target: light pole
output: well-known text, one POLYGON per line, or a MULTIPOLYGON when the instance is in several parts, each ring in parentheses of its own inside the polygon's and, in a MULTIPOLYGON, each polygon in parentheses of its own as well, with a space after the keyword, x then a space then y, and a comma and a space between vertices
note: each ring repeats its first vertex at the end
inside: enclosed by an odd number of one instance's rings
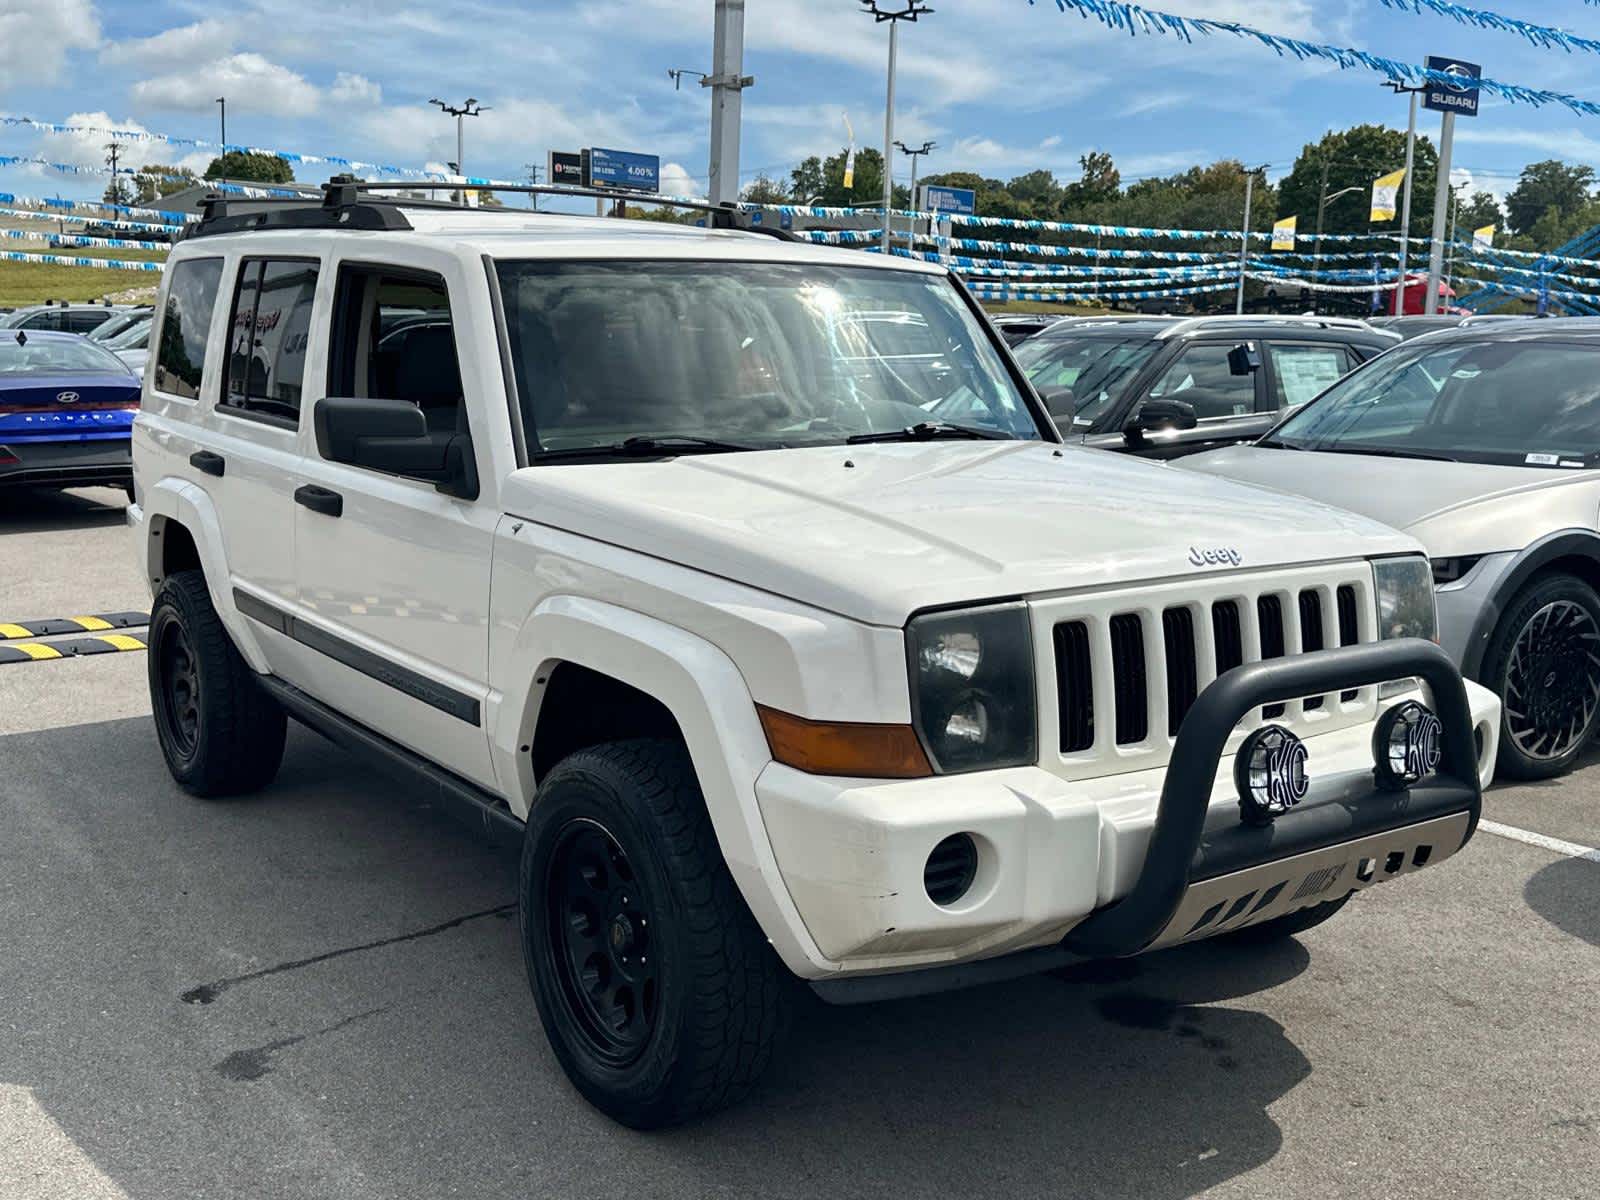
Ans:
MULTIPOLYGON (((456 120, 457 146, 456 172, 464 176, 464 117, 476 117, 491 109, 479 105, 475 98, 469 98, 460 106, 452 105, 433 97, 429 103, 440 108, 443 113, 454 116, 456 120)), ((465 195, 464 189, 461 194, 464 203, 465 195)))
POLYGON ((1406 146, 1397 277, 1395 293, 1394 315, 1403 315, 1410 225, 1418 101, 1418 95, 1425 90, 1425 86, 1408 86, 1396 80, 1384 84, 1397 94, 1409 94, 1409 113, 1406 146))
MULTIPOLYGON (((896 140, 895 145, 903 153, 910 157, 912 162, 910 187, 912 208, 916 208, 916 184, 919 158, 930 153, 936 148, 936 143, 926 140, 920 148, 913 149, 896 140)), ((915 218, 912 218, 908 234, 908 248, 915 252, 915 218)))
MULTIPOLYGON (((1362 191, 1360 186, 1349 186, 1331 194, 1326 191, 1327 183, 1328 163, 1324 160, 1323 169, 1323 188, 1319 196, 1316 234, 1314 244, 1314 259, 1313 274, 1320 275, 1322 270, 1321 255, 1325 210, 1328 203, 1338 199, 1344 195, 1362 191)), ((1315 289, 1312 290, 1313 311, 1318 311, 1315 289)))
POLYGON ((883 229, 882 250, 887 256, 891 249, 892 203, 893 177, 892 164, 895 81, 898 25, 903 19, 915 23, 920 16, 932 14, 934 10, 916 0, 905 0, 902 8, 887 11, 879 6, 879 0, 860 0, 865 13, 874 17, 876 23, 890 22, 887 76, 884 149, 883 154, 883 229))
POLYGON ((226 97, 218 97, 215 102, 219 105, 220 111, 220 135, 222 152, 225 154, 227 150, 226 127, 226 97))
POLYGON ((1246 170, 1246 188, 1241 243, 1239 274, 1236 303, 1236 315, 1243 315, 1244 307, 1247 258, 1251 228, 1251 214, 1254 182, 1256 174, 1266 172, 1266 165, 1246 170))

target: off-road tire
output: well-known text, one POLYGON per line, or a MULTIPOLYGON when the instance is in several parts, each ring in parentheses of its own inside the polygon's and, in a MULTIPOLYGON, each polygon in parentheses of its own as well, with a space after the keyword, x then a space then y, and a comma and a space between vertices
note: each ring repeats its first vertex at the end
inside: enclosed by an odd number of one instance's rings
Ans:
POLYGON ((547 1037, 568 1078, 592 1105, 624 1125, 642 1130, 675 1124, 733 1103, 745 1094, 767 1067, 785 1023, 789 978, 736 888, 718 846, 691 763, 683 746, 670 741, 633 739, 577 751, 556 765, 541 783, 527 823, 520 872, 520 921, 525 963, 547 1037), (644 984, 633 997, 635 1014, 649 1015, 645 1029, 619 1023, 609 1031, 594 1019, 594 1011, 625 1012, 626 1005, 606 1003, 626 989, 642 950, 657 957, 650 970, 653 1004, 644 1004, 644 984), (622 899, 627 932, 619 935, 614 917, 603 917, 601 929, 566 932, 593 906, 617 911, 622 899), (593 904, 583 887, 598 887, 593 862, 597 848, 612 856, 593 904), (607 1040, 620 1029, 635 1041, 620 1051, 607 1040), (635 938, 647 913, 648 930, 642 946, 635 938), (634 948, 633 968, 625 967, 627 946, 634 948), (587 951, 588 972, 573 967, 587 951))
POLYGON ((1310 930, 1337 915, 1351 899, 1352 893, 1339 899, 1301 909, 1220 935, 1221 939, 1242 945, 1261 945, 1274 943, 1310 930))
POLYGON ((196 569, 172 573, 161 584, 153 602, 147 641, 148 676, 157 735, 170 773, 183 789, 198 797, 220 797, 258 790, 273 780, 281 761, 286 735, 286 713, 261 686, 233 644, 214 609, 203 574, 196 569), (178 691, 178 680, 187 680, 188 692, 178 691))
POLYGON ((1588 658, 1600 647, 1581 631, 1600 635, 1600 598, 1589 584, 1575 576, 1557 573, 1535 579, 1511 600, 1493 634, 1482 665, 1481 682, 1501 696, 1502 708, 1497 770, 1499 775, 1522 780, 1548 779, 1567 773, 1591 740, 1600 724, 1600 704, 1595 704, 1589 689, 1600 680, 1600 663, 1588 658), (1518 740, 1527 741, 1537 749, 1541 739, 1529 736, 1531 705, 1548 705, 1549 695, 1527 695, 1524 689, 1538 692, 1552 676, 1559 687, 1584 689, 1570 698, 1576 705, 1588 701, 1590 713, 1576 734, 1551 743, 1546 753, 1530 753, 1518 740), (1566 648, 1546 654, 1546 660, 1536 665, 1529 663, 1529 642, 1522 639, 1525 632, 1537 644, 1537 619, 1551 612, 1564 614, 1567 620, 1554 622, 1549 626, 1566 639, 1566 648))

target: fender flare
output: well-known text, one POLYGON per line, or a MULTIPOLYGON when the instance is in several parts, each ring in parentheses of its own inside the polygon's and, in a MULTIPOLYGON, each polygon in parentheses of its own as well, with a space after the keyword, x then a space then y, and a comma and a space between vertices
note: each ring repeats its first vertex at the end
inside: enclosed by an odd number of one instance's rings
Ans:
POLYGON ((231 576, 225 555, 221 524, 212 499, 203 488, 182 478, 167 476, 148 489, 142 495, 145 530, 142 557, 147 579, 154 588, 162 576, 160 536, 167 521, 175 521, 188 529, 197 550, 214 609, 249 666, 258 673, 267 673, 268 667, 252 628, 237 610, 230 585, 231 576))
POLYGON ((1580 557, 1591 561, 1600 573, 1600 533, 1579 528, 1569 528, 1552 533, 1527 546, 1505 571, 1480 610, 1463 654, 1462 673, 1466 677, 1482 683, 1482 671, 1488 646, 1505 610, 1534 574, 1558 559, 1580 557))
POLYGON ((722 854, 744 899, 776 950, 793 972, 811 977, 838 969, 820 951, 806 929, 779 871, 755 794, 755 781, 772 758, 745 680, 732 660, 717 646, 678 627, 609 603, 570 595, 546 598, 525 620, 505 654, 497 654, 496 675, 507 683, 493 718, 491 739, 502 789, 518 816, 525 818, 536 793, 530 754, 521 751, 532 744, 547 681, 558 664, 571 663, 610 676, 657 699, 670 711, 684 737, 722 854))

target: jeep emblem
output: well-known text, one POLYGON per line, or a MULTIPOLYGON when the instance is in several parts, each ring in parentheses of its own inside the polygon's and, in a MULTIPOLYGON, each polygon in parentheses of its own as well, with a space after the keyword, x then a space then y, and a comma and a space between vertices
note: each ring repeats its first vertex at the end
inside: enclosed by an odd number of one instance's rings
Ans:
POLYGON ((1236 548, 1229 546, 1205 547, 1189 546, 1188 560, 1194 567, 1229 565, 1238 566, 1242 565, 1242 555, 1236 548))

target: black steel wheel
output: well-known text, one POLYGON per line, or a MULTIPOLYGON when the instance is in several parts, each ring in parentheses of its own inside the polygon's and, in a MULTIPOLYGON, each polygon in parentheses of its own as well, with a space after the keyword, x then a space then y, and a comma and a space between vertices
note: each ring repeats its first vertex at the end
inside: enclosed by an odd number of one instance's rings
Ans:
POLYGON ((652 964, 650 942, 654 904, 615 838, 599 822, 579 817, 560 831, 548 871, 547 931, 564 1000, 597 1058, 621 1067, 636 1060, 649 1041, 657 1013, 659 953, 652 964))
POLYGON ((1501 696, 1503 708, 1498 766, 1504 774, 1523 779, 1547 778, 1566 772, 1593 736, 1600 718, 1600 597, 1583 581, 1568 575, 1552 575, 1533 583, 1508 606, 1485 661, 1485 679, 1501 696))
POLYGON ((686 750, 674 741, 640 740, 603 744, 575 752, 556 765, 541 782, 529 815, 521 864, 519 902, 525 964, 549 1044, 572 1083, 594 1106, 626 1126, 652 1128, 674 1124, 734 1102, 751 1087, 770 1061, 782 1024, 785 972, 735 887, 718 845, 686 750))
POLYGON ((234 646, 215 611, 202 572, 193 570, 173 573, 162 582, 152 605, 148 640, 148 679, 156 732, 170 773, 185 790, 207 798, 257 790, 272 780, 281 760, 286 734, 286 714, 260 685, 234 646))

